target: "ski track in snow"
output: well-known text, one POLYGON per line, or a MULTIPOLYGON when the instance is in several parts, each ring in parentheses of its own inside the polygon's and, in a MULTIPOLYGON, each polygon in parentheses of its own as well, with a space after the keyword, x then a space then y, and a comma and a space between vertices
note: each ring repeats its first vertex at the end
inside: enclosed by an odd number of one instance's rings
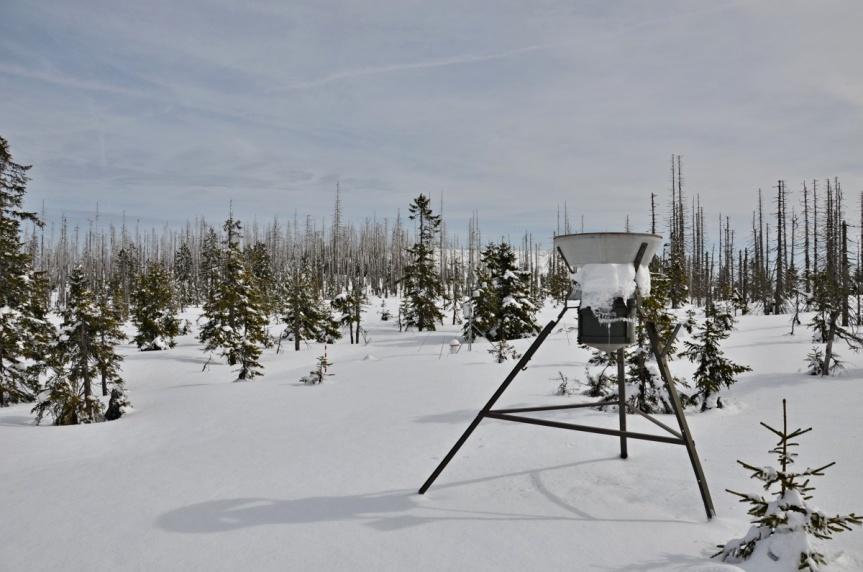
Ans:
MULTIPOLYGON (((790 316, 742 318, 724 347, 729 357, 754 369, 724 394, 726 409, 688 416, 719 516, 708 523, 684 447, 631 440, 629 460, 618 459, 618 438, 485 420, 424 498, 415 493, 513 366, 493 363, 485 341, 450 355, 448 345, 459 329, 450 325, 433 333, 399 333, 394 323, 377 320, 381 300, 373 299, 366 312, 370 343, 350 346, 345 339, 327 348, 334 375, 317 387, 299 384, 323 350, 318 344, 263 353, 264 377, 240 384, 227 366, 216 363, 201 371, 208 358, 192 336, 183 336, 172 351, 141 353, 124 344, 124 374, 135 411, 116 422, 74 427, 33 426, 28 404, 0 410, 0 570, 652 570, 768 570, 709 561, 714 546, 744 534, 749 527, 745 508, 723 490, 759 491, 735 459, 768 465, 774 440, 757 422, 778 422, 783 397, 788 399, 791 425, 816 428, 801 439, 799 464, 839 463, 814 483, 816 504, 829 513, 863 511, 860 409, 863 404, 863 356, 839 348, 848 368, 844 375, 824 380, 802 373, 810 336, 802 329, 788 336, 790 316)), ((581 380, 588 353, 575 345, 575 333, 555 332, 498 405, 563 404, 568 398, 553 395, 558 371, 581 380)), ((863 531, 856 529, 824 545, 834 570, 863 570, 863 531)), ((613 428, 617 413, 580 410, 547 416, 613 428)), ((639 417, 629 416, 631 430, 653 432, 655 427, 639 417)), ((689 375, 694 367, 675 359, 673 372, 689 375)), ((541 315, 545 322, 558 311, 548 306, 541 315)), ((519 340, 515 345, 523 352, 532 340, 519 340)), ((560 326, 574 325, 575 311, 560 326)))

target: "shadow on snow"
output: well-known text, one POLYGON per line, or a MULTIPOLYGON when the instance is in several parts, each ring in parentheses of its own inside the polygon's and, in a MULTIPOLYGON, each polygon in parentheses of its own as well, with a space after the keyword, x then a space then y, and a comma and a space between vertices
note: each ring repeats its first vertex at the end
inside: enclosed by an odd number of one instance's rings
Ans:
POLYGON ((574 521, 669 524, 693 524, 697 521, 666 519, 620 519, 599 517, 587 513, 554 493, 543 484, 542 473, 594 463, 616 460, 618 457, 605 457, 534 470, 530 470, 434 486, 437 490, 457 488, 504 478, 529 476, 531 484, 556 510, 547 514, 533 513, 472 510, 440 507, 421 500, 414 490, 402 490, 342 496, 317 496, 295 499, 238 498, 209 501, 175 509, 160 516, 155 524, 163 530, 181 533, 217 533, 259 526, 303 524, 322 522, 356 521, 381 531, 391 531, 430 523, 448 521, 574 521))

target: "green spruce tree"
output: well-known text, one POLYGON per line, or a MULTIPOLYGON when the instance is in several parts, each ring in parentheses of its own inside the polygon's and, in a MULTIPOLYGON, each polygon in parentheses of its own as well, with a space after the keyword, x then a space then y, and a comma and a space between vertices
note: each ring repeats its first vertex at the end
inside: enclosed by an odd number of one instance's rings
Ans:
POLYGON ((305 267, 297 267, 282 280, 281 307, 280 314, 285 327, 281 336, 281 340, 293 338, 295 351, 299 351, 302 340, 328 341, 339 337, 338 324, 324 304, 313 285, 311 277, 305 267))
POLYGON ((561 303, 565 302, 566 298, 570 291, 571 287, 571 275, 566 264, 558 252, 554 252, 548 259, 549 268, 546 280, 546 289, 549 296, 556 302, 561 303))
POLYGON ((361 280, 358 278, 353 280, 349 288, 339 294, 333 299, 332 304, 333 309, 337 311, 339 315, 337 322, 340 326, 348 328, 350 336, 350 344, 359 344, 360 340, 361 326, 361 314, 368 301, 363 289, 361 280))
POLYGON ((101 380, 102 396, 108 396, 110 387, 125 394, 124 384, 120 374, 120 364, 123 358, 112 349, 127 338, 121 327, 120 313, 109 294, 108 288, 104 288, 97 297, 97 306, 99 321, 95 338, 96 350, 96 367, 101 380))
POLYGON ((429 197, 421 194, 409 205, 410 219, 417 222, 417 242, 407 250, 410 260, 406 266, 402 280, 404 301, 402 321, 407 328, 415 327, 420 331, 432 331, 436 329, 436 323, 443 321, 443 314, 437 304, 443 295, 443 287, 440 276, 437 272, 434 257, 434 238, 438 234, 441 221, 440 215, 433 214, 429 197))
POLYGON ((263 306, 264 311, 269 315, 274 314, 277 310, 278 305, 277 298, 275 274, 273 268, 272 261, 266 246, 263 242, 258 241, 251 247, 247 249, 247 257, 249 266, 252 273, 255 276, 258 290, 263 306))
POLYGON ((673 309, 677 309, 683 306, 689 300, 688 278, 686 267, 686 259, 683 247, 677 240, 672 246, 671 252, 665 265, 663 271, 670 279, 669 297, 673 309))
POLYGON ((175 313, 174 290, 170 274, 160 262, 151 262, 139 277, 132 298, 132 321, 138 331, 133 340, 140 351, 164 350, 175 346, 175 337, 179 335, 180 322, 175 313))
POLYGON ((31 277, 27 304, 23 312, 21 322, 24 344, 22 348, 22 355, 29 361, 25 370, 28 401, 35 397, 41 389, 41 381, 43 377, 49 370, 49 359, 45 356, 50 356, 57 339, 57 332, 56 328, 49 318, 50 310, 50 291, 47 272, 33 272, 31 277))
POLYGON ((132 301, 132 295, 139 272, 139 266, 140 254, 138 248, 132 243, 123 245, 117 253, 111 284, 112 296, 115 301, 115 305, 120 314, 120 320, 125 321, 129 318, 132 301))
POLYGON ((21 225, 25 222, 41 224, 36 214, 22 209, 30 167, 15 163, 9 151, 8 142, 0 136, 0 407, 16 402, 33 400, 33 379, 25 362, 28 358, 37 357, 42 361, 42 356, 31 355, 39 342, 37 331, 48 328, 45 312, 33 306, 34 285, 36 277, 32 269, 32 261, 21 241, 21 225))
POLYGON ((198 272, 198 281, 197 290, 205 301, 211 299, 219 279, 221 270, 223 265, 222 256, 222 252, 218 235, 214 229, 208 228, 202 244, 201 249, 198 272))
POLYGON ((259 361, 263 346, 268 345, 267 318, 255 278, 245 261, 240 248, 241 224, 231 216, 225 223, 224 228, 226 235, 222 269, 202 312, 206 321, 201 329, 199 338, 207 352, 218 351, 230 366, 239 365, 237 381, 248 380, 260 375, 262 367, 259 361))
POLYGON ((177 288, 177 302, 181 309, 194 304, 198 303, 198 299, 195 275, 195 267, 192 252, 187 242, 183 242, 175 254, 173 267, 177 288))
MULTIPOLYGON (((55 425, 64 425, 104 421, 102 405, 94 390, 94 384, 106 364, 115 365, 121 359, 115 354, 113 333, 109 331, 111 321, 103 315, 96 297, 88 285, 82 268, 78 265, 69 276, 69 289, 66 308, 62 312, 62 322, 59 339, 52 360, 52 373, 38 397, 34 411, 37 423, 41 422, 46 414, 50 414, 55 425)), ((111 376, 110 381, 114 386, 122 386, 122 380, 117 376, 111 376)))
POLYGON ((718 394, 723 387, 730 387, 736 380, 736 376, 751 370, 748 366, 736 364, 727 358, 721 348, 721 342, 729 337, 735 322, 733 315, 724 305, 712 304, 706 308, 705 319, 697 329, 692 341, 684 341, 684 350, 678 355, 686 357, 692 362, 697 364, 697 368, 693 376, 696 392, 690 399, 701 401, 700 410, 704 411, 715 406, 720 408, 723 406, 718 394))
MULTIPOLYGON (((479 288, 473 292, 470 301, 470 318, 464 326, 464 336, 473 339, 479 334, 490 341, 510 340, 536 334, 540 329, 535 320, 537 309, 530 297, 529 282, 526 273, 518 270, 515 254, 510 245, 505 242, 490 244, 482 251, 482 267, 478 275, 479 288)), ((504 355, 504 346, 500 346, 497 355, 504 355)))

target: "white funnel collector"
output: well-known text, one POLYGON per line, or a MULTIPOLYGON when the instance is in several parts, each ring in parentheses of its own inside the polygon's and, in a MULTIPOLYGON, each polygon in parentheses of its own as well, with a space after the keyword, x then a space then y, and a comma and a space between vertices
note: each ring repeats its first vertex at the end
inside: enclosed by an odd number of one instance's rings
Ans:
POLYGON ((586 233, 562 235, 554 238, 554 244, 573 271, 586 264, 634 264, 642 243, 647 245, 640 262, 640 266, 648 266, 659 249, 662 242, 662 236, 653 234, 639 233, 602 232, 604 233, 586 233))
POLYGON ((647 268, 662 243, 662 236, 640 233, 581 233, 554 237, 554 245, 572 271, 580 271, 572 278, 585 284, 575 283, 572 298, 582 301, 579 308, 579 342, 606 352, 612 352, 635 343, 633 321, 638 309, 635 295, 637 276, 644 274, 645 288, 649 289, 649 272, 647 268))

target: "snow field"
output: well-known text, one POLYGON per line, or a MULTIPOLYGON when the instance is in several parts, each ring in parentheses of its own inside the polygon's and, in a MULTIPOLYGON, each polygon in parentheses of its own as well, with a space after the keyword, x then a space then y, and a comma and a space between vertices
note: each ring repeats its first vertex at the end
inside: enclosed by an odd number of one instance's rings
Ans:
MULTIPOLYGON (((238 384, 229 368, 214 362, 202 373, 208 358, 192 335, 180 337, 174 350, 141 353, 124 344, 124 374, 135 411, 117 422, 67 427, 33 426, 28 405, 0 410, 0 539, 0 570, 667 570, 738 570, 707 559, 713 546, 744 534, 749 527, 745 508, 723 489, 756 492, 758 484, 734 460, 768 465, 774 440, 757 422, 776 422, 787 397, 791 425, 816 428, 801 439, 799 464, 839 463, 815 484, 815 503, 829 513, 863 511, 860 407, 863 403, 863 356, 839 348, 848 369, 844 375, 824 380, 802 373, 810 339, 804 329, 789 337, 788 316, 743 316, 724 348, 729 358, 754 368, 723 396, 728 408, 688 416, 719 516, 707 523, 684 447, 631 440, 629 460, 618 459, 618 438, 485 420, 425 497, 415 492, 514 365, 493 363, 485 341, 450 355, 448 345, 459 328, 448 325, 438 332, 398 333, 394 322, 379 322, 380 300, 372 299, 365 314, 370 344, 327 346, 334 376, 315 387, 298 383, 324 349, 319 344, 263 352, 264 377, 238 384)), ((558 371, 580 380, 588 355, 565 330, 554 333, 501 400, 499 406, 554 404, 582 398, 553 396, 558 371)), ((863 530, 842 534, 824 547, 836 570, 863 570, 863 530)), ((579 410, 545 416, 614 428, 617 413, 579 410)), ((631 430, 655 432, 650 422, 630 415, 631 430)), ((693 370, 686 361, 674 360, 673 372, 686 375, 693 370)), ((574 325, 575 312, 570 312, 560 327, 574 325)), ((519 340, 515 347, 524 352, 531 340, 519 340)), ((761 563, 746 570, 768 570, 769 563, 761 563)), ((557 312, 545 307, 542 323, 557 312)), ((395 315, 396 300, 387 301, 395 315)))

